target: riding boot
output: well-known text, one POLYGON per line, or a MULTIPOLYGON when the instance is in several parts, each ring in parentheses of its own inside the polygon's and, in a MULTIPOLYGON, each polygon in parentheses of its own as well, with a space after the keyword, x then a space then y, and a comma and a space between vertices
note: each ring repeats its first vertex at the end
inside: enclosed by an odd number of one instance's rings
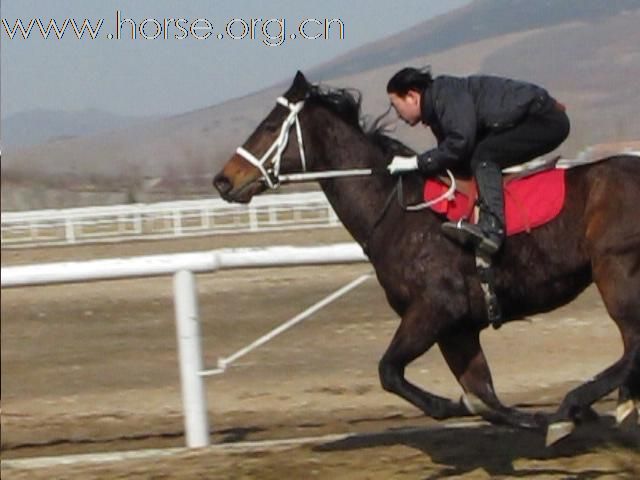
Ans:
POLYGON ((492 162, 484 161, 479 164, 475 172, 475 176, 478 186, 480 211, 478 224, 476 225, 463 220, 456 222, 445 222, 442 226, 443 233, 453 240, 463 245, 474 246, 479 250, 491 256, 501 248, 505 234, 504 198, 501 167, 492 162))

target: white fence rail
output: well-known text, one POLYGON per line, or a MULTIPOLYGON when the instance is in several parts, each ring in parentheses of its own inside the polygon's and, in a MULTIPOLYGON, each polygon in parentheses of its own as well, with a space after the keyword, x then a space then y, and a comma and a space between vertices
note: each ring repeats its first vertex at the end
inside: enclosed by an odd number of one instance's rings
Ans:
POLYGON ((338 219, 323 193, 319 192, 256 196, 249 205, 230 204, 218 198, 214 199, 160 203, 19 212, 1 212, 1 248, 14 248, 53 245, 123 241, 137 239, 150 239, 232 233, 255 232, 309 228, 336 227, 341 225, 338 219))
MULTIPOLYGON (((188 447, 202 447, 210 444, 207 404, 203 382, 203 376, 218 373, 237 356, 246 354, 244 350, 227 359, 214 370, 205 370, 203 365, 195 279, 194 272, 212 272, 223 269, 351 263, 368 261, 360 246, 354 242, 315 247, 274 247, 250 249, 232 249, 193 253, 100 260, 84 262, 68 262, 34 265, 1 267, 1 288, 56 284, 61 283, 166 275, 174 274, 174 290, 178 351, 180 366, 186 441, 188 447)), ((268 339, 305 318, 328 302, 362 282, 368 276, 364 276, 289 321, 282 327, 263 338, 268 339)), ((251 349, 267 340, 261 339, 251 345, 251 349)))

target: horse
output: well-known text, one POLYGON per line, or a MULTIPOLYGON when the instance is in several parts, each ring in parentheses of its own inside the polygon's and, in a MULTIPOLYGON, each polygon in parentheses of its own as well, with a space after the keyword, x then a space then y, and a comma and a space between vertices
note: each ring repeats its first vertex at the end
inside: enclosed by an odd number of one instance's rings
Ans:
MULTIPOLYGON (((525 411, 504 405, 495 393, 491 373, 480 342, 480 332, 490 324, 474 254, 442 235, 440 227, 445 217, 429 209, 410 213, 397 202, 390 201, 398 184, 384 169, 394 155, 413 155, 413 151, 389 135, 378 124, 365 128, 361 115, 361 96, 357 91, 312 85, 299 70, 289 88, 260 124, 212 180, 222 199, 246 204, 254 196, 278 186, 279 176, 287 172, 306 171, 317 174, 327 170, 369 169, 372 175, 324 178, 320 174, 318 182, 343 225, 366 252, 389 304, 402 319, 378 366, 381 388, 398 395, 434 419, 479 415, 488 422, 547 432, 547 445, 570 435, 578 423, 593 417, 592 404, 617 389, 619 393, 616 415, 618 423, 626 423, 640 412, 640 218, 636 210, 640 202, 640 159, 630 154, 616 154, 595 163, 570 169, 566 173, 566 198, 560 214, 550 222, 531 231, 509 237, 494 261, 495 287, 505 323, 552 310, 571 301, 591 284, 595 282, 607 311, 621 333, 624 351, 617 361, 585 383, 568 392, 555 412, 546 413, 525 411), (404 373, 407 365, 437 344, 464 393, 458 401, 434 395, 406 380, 404 373), (296 135, 288 135, 295 125, 296 135)), ((402 176, 404 202, 422 201, 424 178, 418 173, 402 176)))

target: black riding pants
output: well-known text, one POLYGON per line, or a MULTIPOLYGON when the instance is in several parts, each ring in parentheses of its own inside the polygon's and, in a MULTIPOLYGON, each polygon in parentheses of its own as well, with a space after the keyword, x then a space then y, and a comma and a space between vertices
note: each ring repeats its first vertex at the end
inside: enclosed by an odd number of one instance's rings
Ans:
POLYGON ((477 166, 484 161, 497 163, 502 169, 525 162, 550 152, 556 148, 568 137, 570 129, 569 119, 564 110, 553 98, 549 98, 543 105, 534 103, 523 120, 512 128, 491 132, 478 142, 472 156, 470 164, 472 171, 476 172, 477 166))

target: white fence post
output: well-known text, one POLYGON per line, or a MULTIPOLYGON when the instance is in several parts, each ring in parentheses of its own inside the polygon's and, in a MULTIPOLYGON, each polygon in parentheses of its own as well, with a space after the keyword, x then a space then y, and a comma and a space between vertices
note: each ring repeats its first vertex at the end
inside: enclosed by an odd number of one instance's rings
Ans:
POLYGON ((333 226, 339 225, 340 221, 331 205, 328 205, 328 214, 329 224, 333 226))
POLYGON ((258 231, 258 215, 257 210, 255 206, 250 206, 249 209, 249 225, 250 231, 254 232, 258 231))
POLYGON ((143 232, 143 227, 142 216, 140 212, 133 213, 134 231, 136 235, 141 235, 143 232))
POLYGON ((206 395, 202 378, 200 373, 203 369, 203 363, 200 340, 200 332, 195 275, 191 271, 181 270, 174 275, 174 295, 179 358, 186 442, 187 446, 191 448, 204 447, 210 444, 206 395))
POLYGON ((177 210, 174 210, 172 215, 173 221, 173 227, 174 227, 173 231, 175 236, 181 236, 182 234, 182 220, 181 211, 177 210))
POLYGON ((201 228, 207 231, 210 227, 210 213, 208 208, 204 206, 201 209, 201 228))
POLYGON ((75 243, 76 241, 75 230, 75 226, 72 220, 72 219, 67 217, 65 220, 65 235, 67 243, 75 243))
POLYGON ((268 211, 269 225, 276 225, 277 221, 277 217, 276 208, 273 204, 268 206, 268 211))

